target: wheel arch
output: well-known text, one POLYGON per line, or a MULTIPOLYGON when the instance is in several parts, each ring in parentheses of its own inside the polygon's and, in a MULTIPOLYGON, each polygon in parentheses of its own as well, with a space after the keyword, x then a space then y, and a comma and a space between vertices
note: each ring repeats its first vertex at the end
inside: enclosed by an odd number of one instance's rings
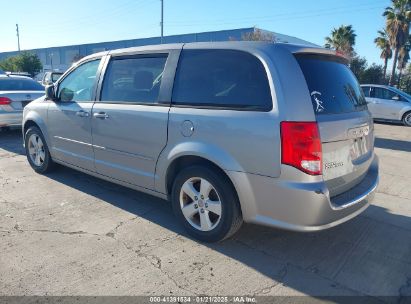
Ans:
POLYGON ((238 197, 236 189, 233 183, 230 178, 226 173, 219 165, 212 161, 206 158, 200 156, 194 155, 184 155, 176 158, 171 162, 167 169, 165 176, 165 184, 168 197, 170 195, 174 180, 177 175, 182 169, 187 167, 196 165, 203 166, 210 168, 217 172, 227 180, 233 188, 233 189, 238 197))
POLYGON ((411 113, 411 107, 407 108, 403 111, 403 112, 401 116, 401 121, 403 121, 406 115, 410 113, 411 113))
POLYGON ((22 128, 23 138, 23 142, 25 142, 25 135, 27 131, 30 127, 35 126, 39 128, 43 135, 46 141, 46 143, 50 148, 50 142, 45 123, 43 120, 37 113, 33 112, 28 114, 26 118, 25 116, 24 122, 22 128))

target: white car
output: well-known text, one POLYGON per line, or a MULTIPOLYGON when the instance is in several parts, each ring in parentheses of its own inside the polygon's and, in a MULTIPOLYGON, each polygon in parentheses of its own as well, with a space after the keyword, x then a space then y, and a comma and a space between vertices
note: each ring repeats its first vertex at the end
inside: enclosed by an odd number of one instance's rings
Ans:
POLYGON ((411 95, 408 94, 394 87, 383 85, 365 84, 361 86, 368 104, 368 108, 375 120, 398 121, 402 121, 407 126, 411 126, 411 95))

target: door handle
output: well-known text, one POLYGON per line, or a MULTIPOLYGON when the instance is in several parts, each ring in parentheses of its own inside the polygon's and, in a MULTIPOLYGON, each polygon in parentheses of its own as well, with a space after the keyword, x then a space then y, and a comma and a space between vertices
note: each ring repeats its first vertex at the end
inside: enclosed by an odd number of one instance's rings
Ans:
POLYGON ((109 115, 104 112, 97 112, 99 113, 95 113, 92 115, 96 118, 105 119, 109 118, 109 115))
POLYGON ((82 110, 81 110, 77 112, 76 111, 76 116, 83 117, 89 117, 90 115, 90 113, 82 110))

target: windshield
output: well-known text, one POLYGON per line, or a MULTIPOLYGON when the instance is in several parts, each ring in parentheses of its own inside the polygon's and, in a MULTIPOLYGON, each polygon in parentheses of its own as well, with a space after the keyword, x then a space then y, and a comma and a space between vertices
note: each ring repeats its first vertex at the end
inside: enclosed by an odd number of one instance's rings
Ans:
POLYGON ((305 54, 296 56, 305 77, 311 97, 314 110, 316 114, 333 114, 344 113, 363 110, 367 108, 365 98, 362 90, 356 78, 347 65, 342 62, 338 57, 312 54, 305 54))
POLYGON ((411 95, 408 94, 394 87, 390 87, 391 90, 399 94, 400 95, 401 95, 411 100, 411 95))
POLYGON ((0 91, 44 91, 44 87, 38 83, 31 79, 25 78, 12 78, 6 77, 8 78, 1 78, 0 81, 0 91))

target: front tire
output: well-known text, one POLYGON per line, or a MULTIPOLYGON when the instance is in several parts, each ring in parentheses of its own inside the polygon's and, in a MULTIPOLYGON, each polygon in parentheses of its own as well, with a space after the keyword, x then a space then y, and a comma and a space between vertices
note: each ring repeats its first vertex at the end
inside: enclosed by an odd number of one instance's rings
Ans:
POLYGON ((411 127, 411 111, 406 113, 405 113, 403 117, 403 124, 406 126, 411 127))
POLYGON ((26 155, 29 163, 33 169, 36 173, 44 174, 51 171, 54 167, 55 164, 51 158, 47 144, 42 133, 38 127, 33 126, 29 128, 25 135, 25 143, 26 155))
POLYGON ((174 182, 171 195, 171 199, 174 212, 189 234, 193 237, 204 242, 217 242, 225 239, 233 235, 241 226, 243 222, 239 203, 237 195, 232 185, 225 176, 206 167, 197 165, 186 168, 179 172, 174 182))

